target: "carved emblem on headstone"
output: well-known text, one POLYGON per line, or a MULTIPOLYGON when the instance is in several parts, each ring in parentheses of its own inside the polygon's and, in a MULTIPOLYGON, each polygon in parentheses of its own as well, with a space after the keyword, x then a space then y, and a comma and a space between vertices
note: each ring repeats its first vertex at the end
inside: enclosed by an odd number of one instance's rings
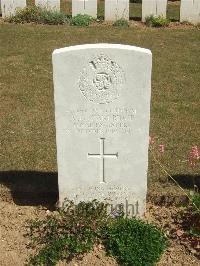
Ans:
POLYGON ((79 79, 78 84, 80 90, 87 100, 99 104, 106 104, 112 102, 118 98, 119 98, 120 94, 124 87, 125 79, 124 71, 122 70, 120 66, 106 55, 104 54, 100 54, 92 59, 88 64, 83 70, 79 79))

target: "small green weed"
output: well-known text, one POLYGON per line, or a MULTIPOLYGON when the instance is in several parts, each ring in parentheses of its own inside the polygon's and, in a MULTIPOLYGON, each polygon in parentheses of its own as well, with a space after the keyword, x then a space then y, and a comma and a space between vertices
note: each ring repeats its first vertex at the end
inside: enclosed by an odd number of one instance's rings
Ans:
MULTIPOLYGON (((195 193, 192 198, 192 201, 196 206, 200 211, 200 193, 195 193)), ((194 211, 198 211, 196 210, 198 209, 194 208, 193 207, 194 211)))
POLYGON ((90 24, 93 20, 93 18, 91 17, 92 16, 79 14, 71 18, 70 23, 70 25, 75 26, 89 26, 90 24))
POLYGON ((144 223, 143 221, 137 219, 119 218, 110 224, 106 229, 105 236, 106 234, 105 242, 105 246, 107 251, 109 255, 116 257, 120 265, 148 266, 153 265, 158 261, 161 255, 164 251, 167 245, 166 239, 162 233, 152 225, 144 223))
POLYGON ((122 18, 123 19, 120 19, 116 20, 113 24, 113 26, 117 27, 126 28, 129 26, 128 23, 128 21, 127 20, 122 18))
POLYGON ((95 244, 100 243, 104 243, 108 253, 109 254, 116 257, 119 261, 125 265, 149 265, 158 260, 166 245, 165 239, 161 233, 156 228, 151 225, 146 224, 140 220, 123 218, 113 218, 112 215, 108 215, 107 210, 108 205, 95 201, 87 203, 82 202, 77 205, 70 201, 67 201, 62 208, 43 220, 37 221, 30 221, 28 227, 29 228, 28 235, 30 239, 30 247, 36 250, 35 255, 31 256, 26 265, 35 265, 54 266, 60 260, 69 260, 77 255, 81 255, 92 250, 95 244))
POLYGON ((193 205, 190 211, 190 228, 188 232, 189 234, 193 236, 200 237, 200 192, 199 194, 198 192, 193 195, 192 200, 193 205))
POLYGON ((116 20, 113 24, 113 26, 118 27, 128 27, 129 25, 127 20, 123 19, 118 19, 120 20, 116 20))
POLYGON ((170 21, 168 19, 161 16, 157 16, 151 15, 149 17, 148 15, 145 19, 145 24, 150 27, 165 27, 169 25, 170 21))
POLYGON ((191 204, 189 205, 188 206, 185 212, 183 212, 182 219, 183 222, 182 227, 185 232, 185 234, 183 234, 183 237, 187 237, 189 241, 191 241, 192 246, 195 248, 195 245, 192 244, 192 242, 199 242, 200 240, 200 196, 199 192, 194 192, 194 194, 191 198, 191 204))
POLYGON ((55 11, 50 11, 46 9, 39 7, 33 6, 29 6, 21 10, 19 10, 16 14, 16 15, 6 19, 8 22, 13 23, 28 23, 32 22, 40 24, 48 24, 53 25, 66 24, 64 23, 68 22, 68 18, 64 13, 55 11))

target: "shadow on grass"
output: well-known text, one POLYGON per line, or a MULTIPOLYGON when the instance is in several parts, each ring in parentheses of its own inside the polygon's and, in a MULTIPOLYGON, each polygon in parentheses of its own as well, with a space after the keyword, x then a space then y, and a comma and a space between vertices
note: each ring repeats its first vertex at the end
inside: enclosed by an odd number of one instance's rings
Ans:
POLYGON ((0 173, 0 183, 9 188, 14 202, 18 205, 38 206, 39 205, 51 207, 55 206, 58 199, 58 174, 53 172, 47 172, 25 171, 4 171, 0 173))
MULTIPOLYGON (((39 206, 37 205, 45 206, 49 208, 53 208, 58 200, 58 174, 55 172, 47 172, 25 171, 4 171, 0 173, 0 184, 4 185, 10 190, 13 200, 17 205, 34 206, 39 206)), ((195 184, 200 191, 200 175, 174 175, 173 178, 178 182, 180 186, 184 188, 193 189, 195 184)), ((0 196, 5 197, 2 196, 0 190, 0 196)))
POLYGON ((171 18, 170 21, 173 22, 179 22, 179 19, 171 18))
POLYGON ((200 191, 200 175, 175 175, 173 176, 172 176, 178 183, 182 188, 186 188, 191 189, 189 188, 193 189, 195 184, 200 191))
POLYGON ((135 16, 128 18, 132 21, 141 21, 142 18, 140 17, 135 16))

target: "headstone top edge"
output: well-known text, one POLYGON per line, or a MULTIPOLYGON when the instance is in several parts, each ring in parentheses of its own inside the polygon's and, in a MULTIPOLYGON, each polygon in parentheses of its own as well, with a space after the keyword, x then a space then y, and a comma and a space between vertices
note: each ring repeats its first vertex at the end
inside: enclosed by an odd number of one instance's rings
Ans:
POLYGON ((83 50, 90 49, 113 49, 126 50, 138 52, 145 53, 152 56, 152 54, 151 50, 148 49, 135 46, 119 44, 101 43, 99 44, 87 44, 71 46, 57 49, 56 48, 53 52, 53 56, 56 55, 68 52, 83 50))

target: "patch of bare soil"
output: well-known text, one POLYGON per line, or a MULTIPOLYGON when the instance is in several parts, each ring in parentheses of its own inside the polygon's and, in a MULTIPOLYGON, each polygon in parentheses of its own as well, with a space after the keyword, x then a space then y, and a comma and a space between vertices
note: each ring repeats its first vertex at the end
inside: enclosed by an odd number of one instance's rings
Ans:
POLYGON ((32 218, 36 219, 40 214, 41 212, 38 207, 22 206, 18 206, 12 202, 1 201, 0 204, 0 266, 10 266, 14 265, 19 266, 23 265, 27 257, 30 253, 26 246, 28 242, 24 235, 26 232, 25 224, 27 219, 32 218))
POLYGON ((200 265, 200 259, 198 250, 192 247, 190 241, 184 243, 182 239, 182 228, 183 220, 182 216, 185 211, 185 207, 165 206, 156 206, 149 202, 147 205, 147 210, 145 219, 146 221, 155 225, 163 230, 169 241, 169 247, 163 255, 157 266, 165 266, 169 265, 184 266, 194 265, 196 266, 200 265))
MULTIPOLYGON (((153 30, 174 29, 192 29, 199 28, 199 25, 194 25, 190 23, 170 22, 170 24, 168 26, 164 27, 158 27, 150 28, 153 30)), ((148 29, 149 29, 149 26, 146 26, 144 22, 131 20, 129 22, 129 27, 131 28, 148 29)), ((111 27, 113 26, 113 22, 111 21, 102 21, 98 20, 91 23, 90 27, 97 26, 102 27, 106 27, 110 26, 111 27)), ((117 28, 121 28, 119 27, 114 27, 117 28)))
MULTIPOLYGON (((0 194, 1 198, 0 205, 0 266, 22 266, 32 251, 27 248, 28 240, 25 236, 26 230, 25 224, 28 219, 39 219, 50 214, 46 207, 32 206, 20 206, 14 203, 6 188, 0 187, 0 194)), ((157 205, 155 203, 149 202, 147 205, 147 211, 145 219, 147 222, 152 223, 163 229, 169 240, 169 246, 157 266, 168 266, 172 265, 179 266, 200 266, 200 263, 198 251, 192 247, 189 242, 184 242, 180 235, 182 235, 181 226, 182 222, 180 214, 184 211, 184 207, 176 207, 175 205, 167 206, 165 204, 157 205)), ((86 255, 80 260, 76 258, 69 262, 59 262, 57 266, 62 266, 66 265, 73 266, 92 266, 96 265, 99 266, 104 265, 113 266, 118 265, 114 258, 107 257, 102 246, 98 246, 90 253, 86 255)), ((148 198, 153 201, 153 196, 148 198)))

